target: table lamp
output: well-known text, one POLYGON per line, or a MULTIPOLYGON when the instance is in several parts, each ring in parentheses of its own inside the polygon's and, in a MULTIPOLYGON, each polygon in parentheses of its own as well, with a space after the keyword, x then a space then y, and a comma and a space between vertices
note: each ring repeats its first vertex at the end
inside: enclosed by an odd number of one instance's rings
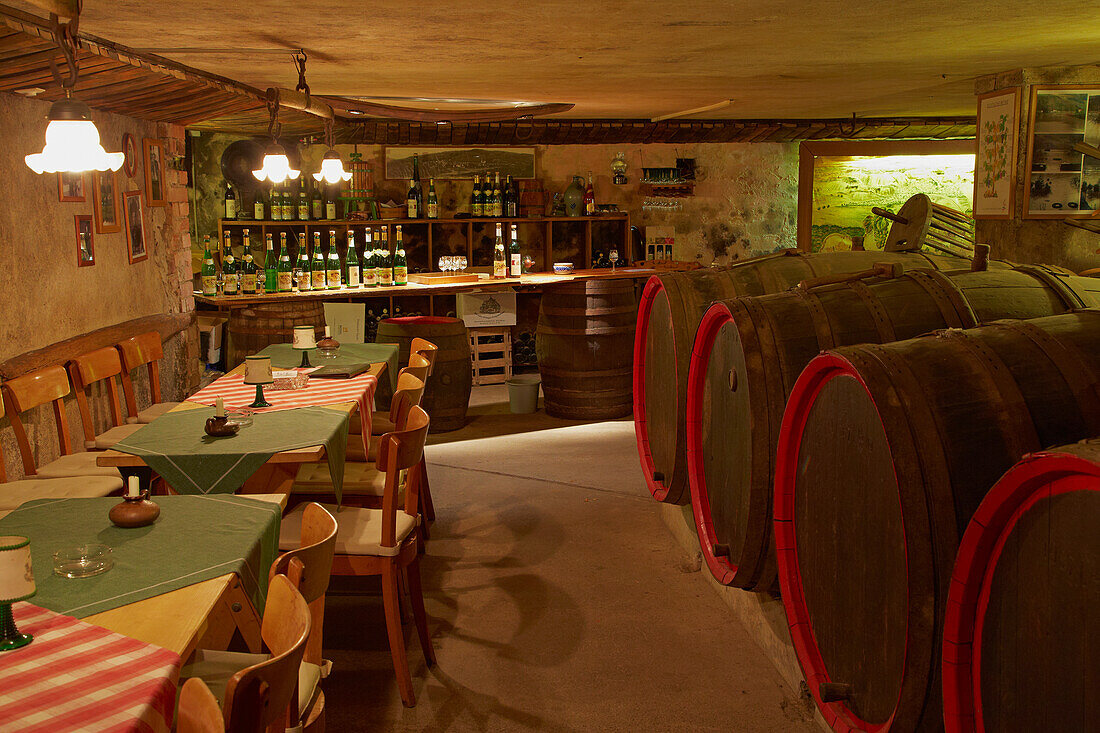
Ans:
POLYGON ((256 397, 254 402, 248 406, 252 408, 261 408, 270 407, 271 403, 266 401, 263 391, 263 386, 274 382, 270 356, 253 355, 245 357, 245 367, 244 384, 256 384, 256 397))
POLYGON ((293 337, 292 348, 302 351, 302 361, 298 368, 309 368, 312 366, 308 357, 308 350, 316 348, 315 331, 314 326, 295 326, 293 330, 293 337))
POLYGON ((29 539, 21 536, 0 536, 0 652, 12 650, 25 646, 33 640, 30 634, 21 634, 15 624, 11 603, 28 599, 35 595, 36 589, 32 571, 29 539))

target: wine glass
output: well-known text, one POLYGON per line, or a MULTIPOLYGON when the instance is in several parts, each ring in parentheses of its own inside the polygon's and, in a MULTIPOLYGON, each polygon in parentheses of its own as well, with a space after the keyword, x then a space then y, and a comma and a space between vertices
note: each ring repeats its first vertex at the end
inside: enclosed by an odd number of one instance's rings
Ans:
POLYGON ((466 256, 457 256, 458 264, 458 268, 464 272, 467 268, 467 260, 466 256))
POLYGON ((615 269, 615 265, 619 258, 619 254, 617 249, 611 249, 608 256, 611 263, 613 272, 615 269))
POLYGON ((438 263, 439 270, 445 273, 447 269, 446 264, 447 266, 447 257, 443 256, 440 256, 438 263))

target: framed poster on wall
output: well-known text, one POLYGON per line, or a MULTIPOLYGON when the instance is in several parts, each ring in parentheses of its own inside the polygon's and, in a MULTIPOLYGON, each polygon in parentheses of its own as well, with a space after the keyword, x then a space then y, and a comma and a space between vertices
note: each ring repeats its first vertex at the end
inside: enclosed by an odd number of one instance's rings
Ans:
POLYGON ((1017 158, 1017 120, 1020 92, 1017 87, 980 96, 978 100, 977 137, 977 149, 973 214, 975 218, 1008 219, 1013 216, 1017 158))
POLYGON ((1100 205, 1100 159, 1083 154, 1079 148, 1081 143, 1094 147, 1100 146, 1100 85, 1045 85, 1032 87, 1028 133, 1026 204, 1024 218, 1082 218, 1090 216, 1100 205))

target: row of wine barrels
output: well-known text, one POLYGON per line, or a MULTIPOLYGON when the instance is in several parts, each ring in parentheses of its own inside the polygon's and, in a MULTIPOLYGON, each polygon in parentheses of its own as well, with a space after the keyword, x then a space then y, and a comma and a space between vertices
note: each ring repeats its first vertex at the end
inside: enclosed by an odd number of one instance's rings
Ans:
POLYGON ((629 415, 631 410, 631 366, 637 307, 633 279, 624 278, 577 281, 543 289, 536 332, 536 349, 546 412, 552 416, 570 419, 591 420, 612 419, 629 415))
POLYGON ((293 342, 293 331, 296 326, 313 325, 318 339, 323 335, 325 323, 323 302, 319 300, 290 302, 285 301, 267 304, 258 304, 230 310, 228 325, 229 337, 229 348, 227 354, 227 368, 231 369, 244 362, 244 357, 257 353, 270 344, 293 342))
POLYGON ((471 352, 466 328, 462 319, 436 316, 388 318, 379 322, 376 341, 382 343, 393 343, 399 345, 399 361, 403 365, 408 363, 411 341, 418 336, 438 345, 435 364, 427 382, 421 405, 429 415, 431 421, 429 432, 435 433, 456 430, 464 426, 472 385, 471 352))
POLYGON ((1097 676, 1096 643, 1100 625, 1100 442, 1099 438, 1030 455, 1006 473, 981 502, 961 540, 948 594, 942 653, 944 720, 948 733, 1094 730, 1100 720, 1100 697, 1096 693, 1097 676))
POLYGON ((907 268, 959 269, 969 267, 969 262, 960 258, 928 256, 920 253, 858 251, 810 254, 786 249, 780 253, 747 260, 721 270, 707 269, 654 276, 647 283, 640 298, 634 342, 633 371, 633 408, 639 455, 649 490, 656 500, 684 505, 689 499, 685 442, 686 387, 692 344, 702 315, 713 301, 741 296, 751 296, 782 291, 807 278, 837 273, 865 270, 880 262, 896 262, 907 268))
POLYGON ((827 351, 810 362, 793 387, 780 431, 775 480, 774 527, 781 594, 795 651, 819 709, 836 730, 933 731, 943 727, 940 651, 950 575, 963 532, 985 494, 1022 455, 1100 434, 1100 310, 1083 310, 1029 321, 1001 321, 973 329, 949 329, 932 336, 880 345, 866 344, 827 351))
POLYGON ((805 365, 822 350, 851 344, 893 342, 948 327, 965 328, 1000 318, 1033 318, 1058 314, 1077 307, 1100 306, 1100 279, 1078 277, 1043 266, 1022 266, 1014 270, 940 272, 924 269, 907 272, 900 278, 857 279, 813 288, 812 281, 784 293, 719 301, 708 309, 701 322, 693 348, 687 389, 686 448, 693 511, 703 556, 710 571, 722 583, 747 589, 766 590, 775 585, 776 573, 771 528, 775 451, 787 396, 805 365))

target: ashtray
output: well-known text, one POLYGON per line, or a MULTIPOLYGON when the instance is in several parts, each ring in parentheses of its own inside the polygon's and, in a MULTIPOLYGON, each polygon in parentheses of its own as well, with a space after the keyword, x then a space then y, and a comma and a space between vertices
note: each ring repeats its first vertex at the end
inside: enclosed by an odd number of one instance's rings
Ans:
POLYGON ((247 407, 243 407, 231 409, 227 411, 227 424, 231 425, 235 425, 239 428, 247 427, 253 424, 253 417, 254 413, 252 409, 247 407))
POLYGON ((99 543, 87 543, 65 548, 54 553, 54 573, 67 578, 83 578, 95 576, 110 570, 114 565, 112 549, 107 545, 99 543))
POLYGON ((308 375, 294 370, 278 370, 273 372, 273 378, 274 382, 271 388, 275 390, 293 390, 305 388, 309 382, 308 375))

